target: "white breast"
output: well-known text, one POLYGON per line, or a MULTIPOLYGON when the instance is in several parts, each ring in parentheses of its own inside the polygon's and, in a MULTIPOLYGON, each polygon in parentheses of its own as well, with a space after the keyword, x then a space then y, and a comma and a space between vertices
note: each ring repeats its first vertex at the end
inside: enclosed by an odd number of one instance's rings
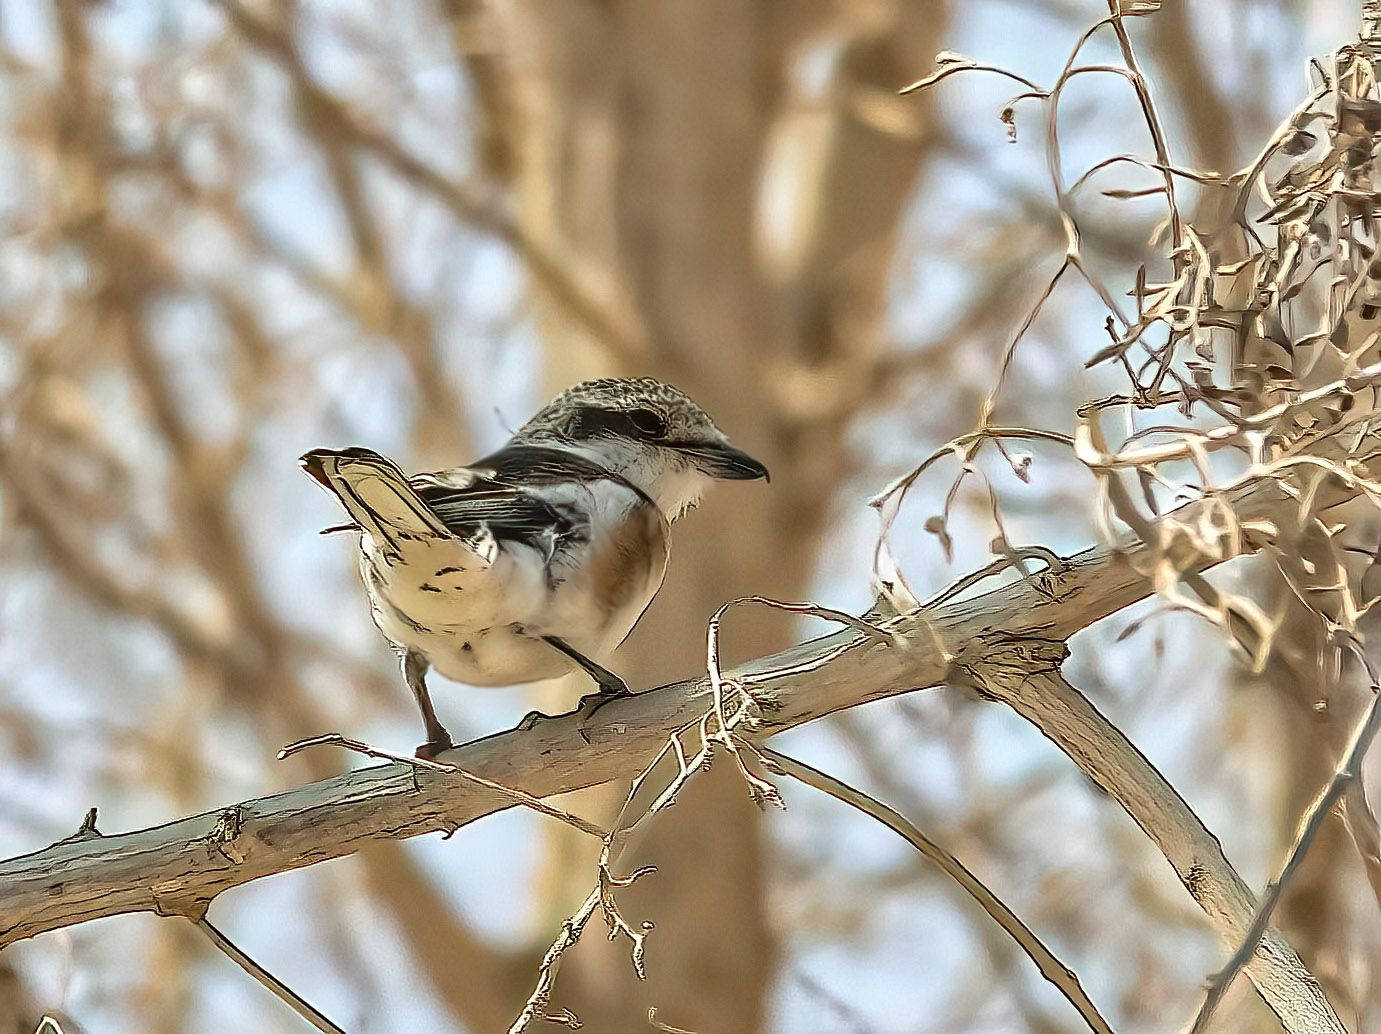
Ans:
POLYGON ((592 486, 590 538, 586 547, 552 566, 559 583, 553 592, 547 634, 559 635, 582 652, 599 660, 624 640, 660 588, 665 575, 669 553, 669 523, 660 509, 626 486, 612 481, 601 481, 592 486))
POLYGON ((452 540, 408 541, 397 556, 385 554, 365 535, 361 541, 361 573, 370 596, 376 624, 398 646, 421 652, 444 677, 477 686, 517 684, 560 676, 572 669, 572 662, 540 637, 557 636, 594 659, 601 660, 627 635, 661 585, 666 570, 669 526, 661 511, 628 486, 613 480, 563 485, 550 488, 551 502, 587 516, 588 538, 567 544, 553 555, 511 540, 493 542, 487 551, 452 540))

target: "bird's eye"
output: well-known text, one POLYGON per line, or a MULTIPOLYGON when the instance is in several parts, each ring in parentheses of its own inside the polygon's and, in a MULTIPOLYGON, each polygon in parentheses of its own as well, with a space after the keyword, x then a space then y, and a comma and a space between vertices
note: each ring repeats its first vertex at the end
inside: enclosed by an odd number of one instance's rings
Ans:
POLYGON ((667 430, 667 421, 663 415, 651 409, 640 408, 632 410, 628 413, 628 421, 639 435, 650 438, 660 438, 664 436, 667 430))
POLYGON ((621 436, 632 439, 651 440, 663 439, 667 432, 667 420, 663 414, 651 408, 637 408, 629 410, 587 406, 578 408, 573 412, 568 434, 574 439, 588 439, 610 436, 621 436))

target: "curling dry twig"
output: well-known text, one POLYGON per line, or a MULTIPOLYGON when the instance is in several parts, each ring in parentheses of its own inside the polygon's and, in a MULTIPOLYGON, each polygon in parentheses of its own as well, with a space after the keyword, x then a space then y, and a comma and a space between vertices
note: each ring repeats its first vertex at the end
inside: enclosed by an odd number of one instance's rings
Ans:
MULTIPOLYGON (((565 952, 577 942, 599 904, 599 889, 591 893, 571 917, 563 922, 560 933, 545 954, 539 967, 537 986, 526 1001, 518 1016, 508 1029, 508 1034, 523 1034, 535 1020, 550 1018, 546 1011, 554 990, 556 975, 565 952)), ((573 1029, 579 1029, 578 1020, 567 1011, 562 1018, 573 1029)))
POLYGON ((614 868, 635 832, 651 817, 671 806, 690 778, 712 764, 716 745, 721 746, 732 756, 756 804, 781 806, 780 793, 772 783, 754 772, 741 753, 745 747, 756 757, 761 757, 759 746, 740 738, 735 728, 751 719, 752 700, 740 680, 725 677, 720 660, 719 631, 723 615, 735 606, 752 603, 836 622, 881 645, 900 649, 905 643, 900 637, 860 617, 812 603, 791 603, 760 596, 735 599, 720 607, 707 624, 707 665, 712 701, 710 708, 695 721, 681 726, 633 780, 611 831, 606 834, 598 863, 596 887, 578 910, 564 922, 539 968, 538 982, 509 1032, 519 1034, 545 1013, 555 986, 556 971, 564 954, 577 943, 596 908, 603 914, 611 938, 624 937, 630 944, 630 960, 637 977, 645 979, 644 954, 652 924, 645 921, 636 927, 621 913, 615 891, 655 872, 655 867, 646 866, 621 876, 614 868), (634 814, 634 804, 663 762, 669 759, 675 762, 675 773, 644 809, 634 814), (695 732, 700 746, 690 754, 681 738, 695 732))

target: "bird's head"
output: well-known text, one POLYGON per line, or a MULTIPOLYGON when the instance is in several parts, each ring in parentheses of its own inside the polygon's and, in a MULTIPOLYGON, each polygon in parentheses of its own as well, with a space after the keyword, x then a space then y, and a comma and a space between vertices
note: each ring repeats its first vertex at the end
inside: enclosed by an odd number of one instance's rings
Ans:
POLYGON ((561 393, 519 430, 519 439, 551 442, 579 451, 627 478, 653 498, 669 518, 675 519, 695 505, 710 480, 752 480, 769 478, 766 466, 733 445, 704 409, 679 389, 652 378, 610 379, 585 381, 561 393))

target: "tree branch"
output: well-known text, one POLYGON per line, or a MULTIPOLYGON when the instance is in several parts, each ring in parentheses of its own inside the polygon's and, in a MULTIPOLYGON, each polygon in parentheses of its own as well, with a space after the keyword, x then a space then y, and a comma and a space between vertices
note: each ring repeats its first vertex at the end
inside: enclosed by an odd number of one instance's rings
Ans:
POLYGON ((346 1034, 343 1030, 240 948, 204 916, 196 921, 196 925, 216 947, 298 1014, 304 1021, 325 1034, 346 1034))
MULTIPOLYGON (((198 918, 218 893, 263 877, 354 853, 370 842, 451 830, 513 805, 515 799, 463 776, 389 763, 149 829, 85 840, 68 840, 0 864, 0 945, 91 919, 139 911, 198 918)), ((1064 638, 1150 595, 1147 566, 1166 559, 1142 544, 1094 547, 1069 558, 1061 571, 1029 576, 983 594, 872 622, 894 636, 895 646, 849 629, 743 665, 725 676, 742 684, 757 704, 758 718, 739 732, 757 739, 865 702, 943 683, 956 675, 951 662, 966 644, 982 643, 984 650, 1064 638)), ((674 683, 608 704, 586 723, 575 713, 471 742, 443 756, 467 773, 540 798, 633 776, 674 733, 713 707, 710 684, 703 678, 674 683)), ((1287 962, 1266 972, 1255 964, 1247 973, 1292 1032, 1341 1030, 1322 994, 1289 946, 1273 932, 1264 944, 1287 962)), ((1021 711, 1077 760, 1090 742, 1115 753, 1106 722, 1068 704, 1049 677, 1029 681, 1021 693, 1021 711)), ((1285 487, 1269 479, 1245 482, 1225 495, 1245 522, 1297 504, 1285 487)), ((1187 838, 1212 835, 1155 795, 1142 802, 1118 799, 1136 817, 1155 811, 1158 822, 1187 838)), ((1218 933, 1240 937, 1249 924, 1255 899, 1244 889, 1245 922, 1239 924, 1215 908, 1206 914, 1218 933)), ((1179 570, 1203 570, 1230 557, 1217 553, 1174 556, 1179 570)), ((1361 489, 1331 482, 1318 493, 1318 506, 1340 502, 1361 489)), ((1115 796, 1154 790, 1109 778, 1107 787, 1115 796)), ((1172 515, 1178 521, 1193 522, 1205 504, 1193 503, 1172 515)))
POLYGON ((1194 1020, 1190 1034, 1202 1034, 1238 971, 1252 964, 1252 958, 1262 956, 1256 946, 1271 936, 1268 924, 1289 880, 1298 870, 1324 821, 1350 785, 1357 784, 1363 760, 1381 725, 1381 695, 1373 684, 1371 702, 1354 731, 1346 754, 1326 786, 1321 791, 1302 820, 1294 843, 1280 874, 1268 884, 1240 944, 1222 970, 1211 980, 1208 992, 1194 1020))
POLYGON ((849 785, 811 766, 764 746, 761 750, 763 757, 790 776, 860 810, 899 834, 968 893, 1034 962, 1044 978, 1057 988, 1095 1034, 1112 1034, 1112 1029, 1084 990, 1075 973, 1061 962, 1020 917, 955 856, 927 836, 915 825, 894 809, 849 785))
MULTIPOLYGON (((1219 842, 1170 783, 1134 745, 1058 672, 1064 651, 1061 644, 1044 641, 990 643, 978 639, 967 652, 982 659, 972 664, 980 693, 1007 704, 1038 727, 1096 783, 1116 799, 1165 856, 1188 891, 1210 919, 1221 940, 1230 950, 1242 945, 1255 925, 1257 905, 1251 890, 1229 862, 1219 842), (1053 646, 1052 654, 1041 659, 1039 652, 1053 646)), ((1287 1030, 1347 1034, 1323 994, 1319 984, 1281 934, 1261 924, 1261 938, 1240 954, 1254 985, 1287 1030)))

